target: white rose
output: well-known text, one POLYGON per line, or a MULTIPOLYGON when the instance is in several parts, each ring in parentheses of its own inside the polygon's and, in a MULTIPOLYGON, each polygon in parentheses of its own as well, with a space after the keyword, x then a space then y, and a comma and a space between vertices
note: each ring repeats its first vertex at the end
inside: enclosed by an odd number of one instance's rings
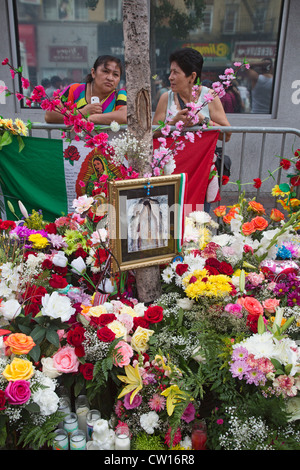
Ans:
POLYGON ((107 325, 107 326, 110 330, 114 332, 117 338, 123 337, 125 341, 127 337, 127 327, 117 320, 115 320, 108 324, 107 325))
POLYGON ((53 358, 49 357, 45 357, 41 359, 42 366, 42 370, 45 375, 53 379, 58 377, 59 376, 63 374, 60 372, 54 367, 53 362, 53 358))
POLYGON ((147 308, 144 303, 140 302, 136 304, 133 308, 136 313, 138 317, 140 317, 144 316, 144 314, 147 309, 147 308))
POLYGON ((59 404, 59 398, 57 394, 53 391, 49 389, 38 389, 32 396, 33 401, 38 404, 40 408, 41 414, 45 416, 48 416, 56 412, 58 408, 59 404))
POLYGON ((82 257, 77 257, 79 258, 74 259, 71 263, 72 268, 71 271, 76 274, 82 274, 86 269, 86 265, 82 257))
POLYGON ((191 310, 194 304, 194 301, 192 299, 186 298, 181 298, 183 299, 178 299, 177 302, 178 307, 179 307, 185 310, 191 310))
POLYGON ((42 315, 57 319, 60 318, 62 322, 68 321, 75 312, 75 308, 71 307, 71 303, 69 298, 62 295, 55 291, 50 295, 46 294, 42 298, 42 307, 41 311, 42 315))
POLYGON ((11 299, 1 304, 0 309, 0 315, 3 315, 4 318, 9 321, 12 320, 18 316, 21 312, 21 306, 17 300, 15 299, 11 299))
POLYGON ((68 261, 67 257, 66 257, 64 252, 60 251, 53 256, 53 257, 52 261, 55 266, 64 267, 66 267, 68 263, 68 261))

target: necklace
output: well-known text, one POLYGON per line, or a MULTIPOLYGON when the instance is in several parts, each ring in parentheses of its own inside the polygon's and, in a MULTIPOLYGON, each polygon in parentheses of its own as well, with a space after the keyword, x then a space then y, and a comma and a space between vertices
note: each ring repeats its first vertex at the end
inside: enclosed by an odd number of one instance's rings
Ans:
MULTIPOLYGON (((102 104, 110 97, 108 96, 112 96, 110 95, 116 91, 114 90, 108 94, 105 98, 100 101, 100 104, 102 104)), ((91 97, 94 96, 93 93, 93 82, 91 82, 91 97)))

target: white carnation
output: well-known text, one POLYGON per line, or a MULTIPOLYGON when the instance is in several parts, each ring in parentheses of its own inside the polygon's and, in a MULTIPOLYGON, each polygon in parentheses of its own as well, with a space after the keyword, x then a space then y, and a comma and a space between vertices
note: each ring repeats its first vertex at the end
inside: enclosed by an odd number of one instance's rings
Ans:
POLYGON ((141 426, 145 431, 148 434, 153 434, 156 428, 160 427, 159 426, 159 418, 158 414, 154 411, 150 411, 150 412, 144 414, 140 416, 140 422, 141 426))
POLYGON ((53 391, 49 389, 39 389, 39 390, 35 392, 32 396, 33 401, 38 404, 40 408, 41 414, 45 416, 48 416, 56 412, 58 408, 59 404, 59 398, 57 394, 53 391))

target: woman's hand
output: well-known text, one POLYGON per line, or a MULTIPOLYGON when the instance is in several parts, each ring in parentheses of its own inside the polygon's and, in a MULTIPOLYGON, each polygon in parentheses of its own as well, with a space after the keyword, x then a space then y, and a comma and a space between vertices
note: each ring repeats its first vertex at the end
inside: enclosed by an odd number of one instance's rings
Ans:
POLYGON ((102 114, 102 105, 99 103, 92 103, 88 104, 81 109, 81 112, 85 115, 102 114))

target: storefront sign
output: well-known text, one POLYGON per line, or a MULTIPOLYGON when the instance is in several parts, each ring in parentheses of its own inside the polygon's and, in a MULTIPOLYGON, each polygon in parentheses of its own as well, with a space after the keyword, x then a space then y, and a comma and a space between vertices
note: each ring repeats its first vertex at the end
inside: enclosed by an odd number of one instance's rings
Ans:
POLYGON ((234 55, 235 59, 245 59, 247 60, 255 58, 257 59, 261 59, 265 57, 276 58, 277 50, 276 43, 264 43, 256 42, 252 43, 248 42, 239 42, 235 44, 234 55))
POLYGON ((88 54, 87 46, 49 46, 49 62, 87 62, 88 54))
POLYGON ((201 54, 204 58, 208 58, 212 60, 219 59, 230 58, 230 46, 229 44, 220 42, 221 43, 191 43, 185 44, 181 47, 190 47, 200 52, 201 54))

